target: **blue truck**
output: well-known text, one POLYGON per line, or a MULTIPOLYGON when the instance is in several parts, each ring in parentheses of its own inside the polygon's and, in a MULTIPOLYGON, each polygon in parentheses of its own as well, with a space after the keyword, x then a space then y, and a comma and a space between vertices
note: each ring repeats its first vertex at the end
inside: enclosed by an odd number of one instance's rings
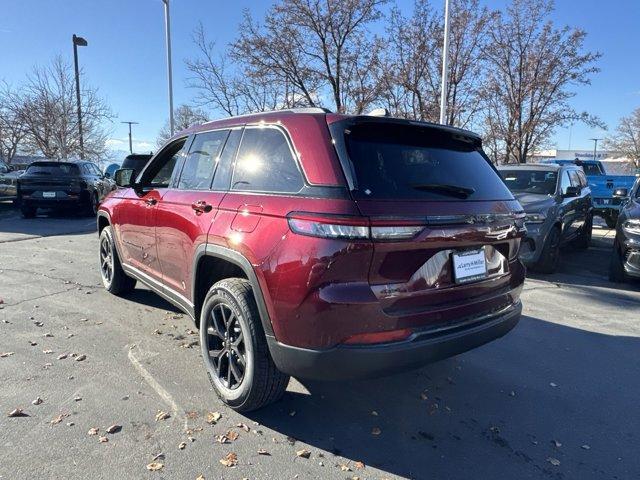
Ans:
POLYGON ((597 160, 581 160, 577 159, 573 160, 556 159, 554 160, 547 160, 540 163, 548 163, 564 165, 569 164, 573 164, 581 166, 586 175, 589 186, 591 190, 594 214, 603 218, 609 228, 615 228, 623 199, 612 196, 615 189, 624 188, 630 192, 637 177, 630 175, 611 175, 607 174, 603 164, 597 160))

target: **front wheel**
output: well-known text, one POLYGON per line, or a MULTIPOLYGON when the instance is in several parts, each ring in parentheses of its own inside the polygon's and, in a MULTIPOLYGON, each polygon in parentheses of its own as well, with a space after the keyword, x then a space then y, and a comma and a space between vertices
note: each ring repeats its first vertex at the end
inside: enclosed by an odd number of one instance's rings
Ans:
POLYGON ((35 207, 23 204, 22 203, 21 209, 21 213, 23 218, 35 218, 37 209, 35 207))
POLYGON ((200 337, 203 359, 211 382, 217 394, 225 404, 240 412, 246 412, 258 409, 278 400, 285 392, 290 377, 277 370, 269 352, 259 314, 250 283, 246 279, 230 278, 218 282, 211 287, 205 299, 200 316, 200 337))
POLYGON ((550 274, 555 272, 559 263, 560 251, 560 243, 561 233, 559 227, 554 227, 549 233, 543 247, 540 258, 533 268, 535 270, 542 273, 550 274))
POLYGON ((126 275, 121 265, 116 248, 112 230, 110 226, 106 226, 101 232, 99 240, 99 249, 100 271, 103 284, 106 290, 115 295, 121 295, 130 291, 136 286, 136 280, 126 275))
POLYGON ((617 217, 616 217, 612 215, 608 215, 604 217, 603 217, 607 226, 609 229, 613 229, 616 228, 617 221, 617 217))

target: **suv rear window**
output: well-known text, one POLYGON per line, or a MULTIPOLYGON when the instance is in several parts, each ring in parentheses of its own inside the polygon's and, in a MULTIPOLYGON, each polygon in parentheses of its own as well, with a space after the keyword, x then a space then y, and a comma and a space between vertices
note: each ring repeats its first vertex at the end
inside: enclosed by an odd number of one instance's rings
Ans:
POLYGON ((476 144, 463 137, 457 138, 451 133, 430 127, 385 123, 361 123, 348 127, 344 131, 347 153, 353 166, 357 188, 353 195, 362 199, 424 199, 444 201, 465 199, 474 200, 512 200, 512 195, 476 144))
POLYGON ((45 164, 34 164, 30 165, 25 173, 33 175, 67 176, 74 176, 79 175, 79 170, 78 165, 67 163, 47 163, 45 164))

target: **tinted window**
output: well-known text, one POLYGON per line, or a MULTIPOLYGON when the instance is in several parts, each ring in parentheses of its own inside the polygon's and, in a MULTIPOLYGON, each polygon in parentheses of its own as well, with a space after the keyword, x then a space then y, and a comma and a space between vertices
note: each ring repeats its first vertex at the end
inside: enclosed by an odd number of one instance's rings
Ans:
POLYGON ((564 171, 561 175, 561 191, 563 194, 567 192, 567 187, 571 186, 571 184, 569 176, 567 171, 564 171))
POLYGON ((510 190, 515 193, 526 193, 552 195, 556 193, 557 179, 557 171, 552 171, 516 169, 518 170, 500 170, 500 173, 505 183, 510 190))
POLYGON ((580 187, 582 186, 577 171, 573 170, 570 170, 569 173, 572 186, 576 187, 580 187))
POLYGON ((284 192, 298 192, 303 186, 302 176, 296 165, 288 143, 283 133, 278 128, 246 128, 242 140, 235 164, 232 189, 249 191, 284 192))
POLYGON ((178 189, 189 189, 196 190, 209 189, 219 160, 218 156, 228 134, 228 130, 209 132, 196 135, 184 164, 178 185, 178 189))
POLYGON ((353 165, 357 187, 354 193, 358 198, 385 199, 412 199, 453 200, 464 198, 479 200, 513 199, 511 194, 499 176, 473 142, 455 138, 449 133, 432 128, 384 123, 356 124, 344 132, 348 156, 353 165))
POLYGON ((28 167, 26 173, 36 175, 70 176, 79 175, 80 171, 77 164, 63 163, 55 163, 51 163, 33 164, 28 167))
POLYGON ((158 155, 145 171, 143 175, 142 182, 143 186, 147 186, 157 188, 167 188, 171 180, 176 164, 182 153, 182 149, 187 139, 182 139, 168 146, 161 152, 158 155))
POLYGON ((220 156, 220 160, 216 169, 212 186, 212 190, 220 190, 224 191, 229 189, 231 179, 233 163, 242 137, 242 129, 236 129, 231 131, 227 140, 224 146, 223 152, 220 156))
POLYGON ((604 174, 604 173, 598 164, 593 164, 589 163, 591 164, 582 164, 582 167, 586 175, 600 175, 604 174))

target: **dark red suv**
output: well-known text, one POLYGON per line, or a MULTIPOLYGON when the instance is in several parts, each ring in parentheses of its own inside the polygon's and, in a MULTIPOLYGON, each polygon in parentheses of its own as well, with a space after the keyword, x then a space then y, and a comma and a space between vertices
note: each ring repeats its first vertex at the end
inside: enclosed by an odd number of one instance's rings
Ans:
POLYGON ((503 335, 516 325, 522 311, 519 299, 525 271, 517 256, 524 229, 521 209, 481 149, 481 138, 467 131, 432 124, 385 117, 338 115, 319 109, 298 109, 237 117, 204 124, 178 134, 159 151, 134 180, 131 170, 118 170, 115 177, 120 187, 99 208, 100 264, 105 288, 120 295, 142 282, 192 316, 199 326, 203 358, 214 388, 227 404, 240 411, 254 410, 279 398, 285 390, 290 376, 334 380, 371 377, 402 371, 466 351, 503 335))

